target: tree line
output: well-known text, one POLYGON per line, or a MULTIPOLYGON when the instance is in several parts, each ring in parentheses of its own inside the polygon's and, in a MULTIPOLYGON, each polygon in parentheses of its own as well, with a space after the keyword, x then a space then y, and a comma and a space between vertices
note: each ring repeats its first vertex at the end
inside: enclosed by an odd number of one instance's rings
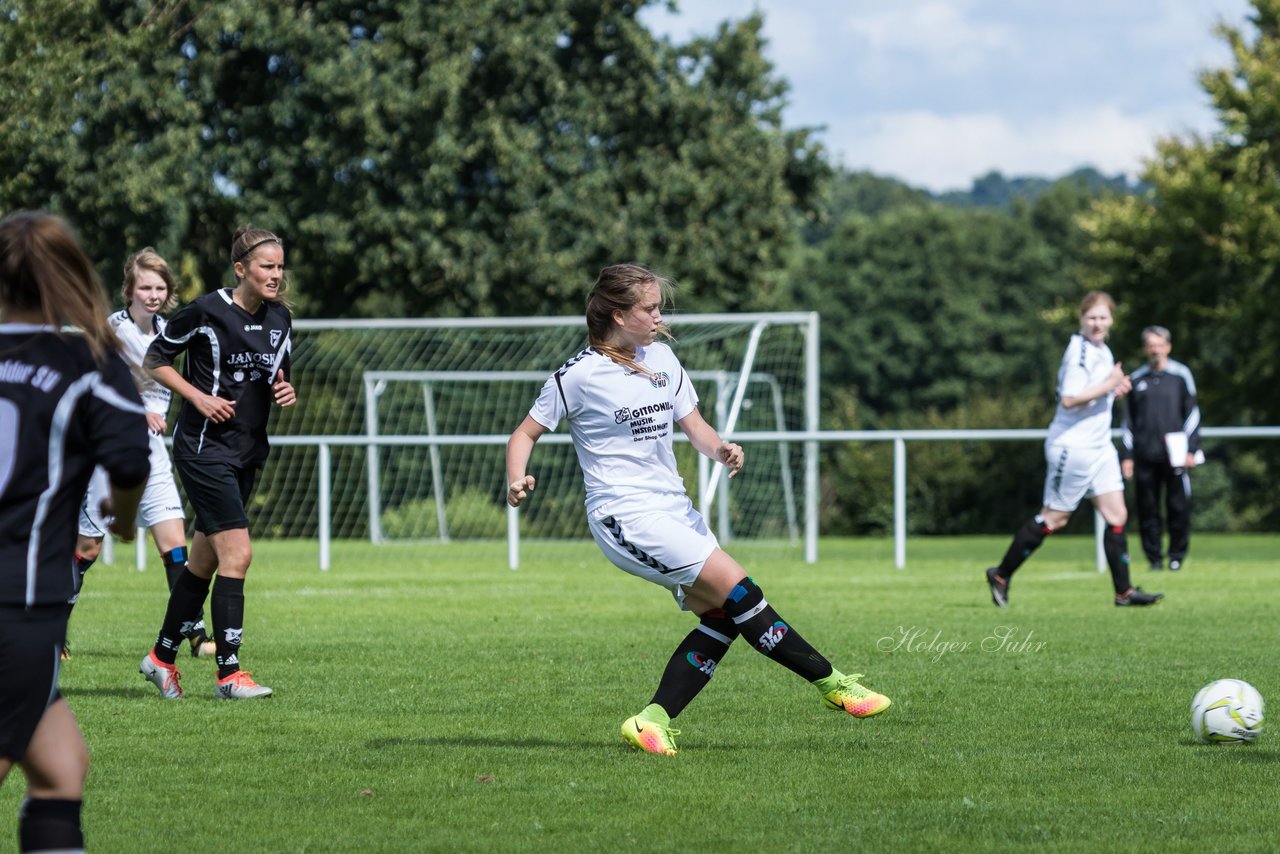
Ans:
MULTIPOLYGON (((1275 303, 1280 227, 1275 130, 1280 124, 1280 0, 1253 0, 1248 21, 1218 27, 1234 54, 1230 67, 1204 70, 1200 80, 1220 119, 1215 133, 1161 139, 1136 185, 1087 170, 1055 180, 981 176, 968 193, 934 196, 897 181, 835 167, 810 128, 787 127, 781 118, 789 87, 767 61, 759 15, 723 23, 714 33, 679 43, 653 35, 638 16, 653 1, 291 0, 0 0, 0 206, 49 208, 70 218, 111 284, 128 252, 149 243, 174 262, 190 296, 226 282, 226 252, 233 226, 249 220, 285 235, 299 316, 495 316, 578 313, 596 269, 619 260, 638 260, 679 278, 677 308, 684 311, 820 310, 824 428, 1042 426, 1052 413, 1052 380, 1081 294, 1107 288, 1121 303, 1112 346, 1129 368, 1141 364, 1139 329, 1156 322, 1174 331, 1174 355, 1195 370, 1207 424, 1280 424, 1280 397, 1274 394, 1280 312, 1275 303)), ((997 530, 1038 500, 1043 464, 1036 447, 913 446, 912 518, 920 533, 997 530)), ((1280 509, 1269 487, 1280 460, 1274 441, 1210 445, 1214 462, 1197 479, 1197 517, 1203 527, 1274 528, 1280 509)), ((830 448, 824 467, 824 532, 870 532, 888 524, 884 448, 830 448)))

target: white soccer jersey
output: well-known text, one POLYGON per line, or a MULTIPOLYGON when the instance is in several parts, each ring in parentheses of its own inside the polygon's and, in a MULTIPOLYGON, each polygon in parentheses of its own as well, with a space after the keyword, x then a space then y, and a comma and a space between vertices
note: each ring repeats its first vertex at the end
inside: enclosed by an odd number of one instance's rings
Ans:
POLYGON ((674 423, 696 409, 698 400, 690 379, 668 345, 657 343, 637 349, 636 361, 652 372, 651 376, 623 367, 589 346, 547 379, 529 415, 549 430, 555 430, 561 419, 567 419, 586 486, 586 504, 588 511, 613 498, 656 492, 685 494, 672 448, 674 423))
POLYGON ((1055 416, 1049 426, 1046 443, 1071 448, 1101 447, 1111 443, 1112 408, 1115 397, 1114 392, 1068 409, 1061 404, 1062 397, 1078 395, 1086 389, 1104 382, 1112 371, 1115 363, 1111 350, 1105 343, 1094 344, 1079 334, 1074 334, 1064 353, 1058 374, 1057 396, 1058 404, 1055 416))
POLYGON ((154 329, 148 330, 141 329, 126 309, 122 309, 109 315, 108 321, 121 343, 120 352, 122 357, 130 367, 139 385, 140 393, 146 410, 167 416, 172 393, 143 370, 142 366, 144 357, 151 342, 165 329, 165 321, 159 314, 153 315, 154 329))

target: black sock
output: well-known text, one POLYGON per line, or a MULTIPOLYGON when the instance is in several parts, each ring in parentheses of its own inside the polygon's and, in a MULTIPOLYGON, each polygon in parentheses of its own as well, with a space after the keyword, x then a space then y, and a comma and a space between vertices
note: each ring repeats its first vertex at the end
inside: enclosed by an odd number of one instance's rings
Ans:
MULTIPOLYGON (((170 591, 172 591, 178 580, 188 568, 188 553, 186 547, 177 547, 161 554, 170 591)), ((207 637, 202 608, 196 615, 195 619, 183 623, 180 629, 181 635, 185 638, 192 638, 203 639, 207 637)))
POLYGON ((179 575, 171 591, 164 619, 154 649, 157 658, 167 664, 174 664, 177 652, 183 640, 183 626, 192 622, 193 616, 200 613, 209 591, 210 580, 199 578, 188 569, 179 575))
POLYGON ((1128 592, 1131 586, 1129 567, 1129 557, 1127 549, 1127 538, 1123 526, 1114 526, 1108 525, 1103 536, 1103 545, 1105 554, 1111 574, 1116 595, 1122 595, 1128 592))
POLYGON ((661 706, 674 719, 697 695, 711 679, 717 666, 738 634, 738 629, 722 610, 718 609, 703 615, 700 623, 677 647, 667 665, 651 702, 661 706))
POLYGON ((762 590, 747 576, 731 592, 723 607, 738 629, 743 638, 752 644, 756 650, 810 682, 830 676, 833 671, 832 665, 800 636, 798 632, 784 622, 778 614, 765 600, 762 590))
POLYGON ((27 798, 20 807, 18 832, 21 852, 49 851, 83 851, 84 839, 81 826, 81 800, 37 799, 27 798))
POLYGON ((240 670, 238 654, 242 639, 244 616, 244 579, 217 576, 213 586, 211 598, 211 616, 214 629, 214 639, 217 649, 216 656, 219 680, 240 670))
POLYGON ((1008 580, 1016 570, 1043 542, 1053 529, 1046 525, 1043 517, 1037 514, 1016 532, 1012 542, 997 569, 997 574, 1008 580))
POLYGON ((68 603, 73 606, 76 603, 84 582, 84 577, 89 568, 96 562, 96 558, 88 558, 78 553, 74 555, 73 565, 77 575, 75 591, 68 603))

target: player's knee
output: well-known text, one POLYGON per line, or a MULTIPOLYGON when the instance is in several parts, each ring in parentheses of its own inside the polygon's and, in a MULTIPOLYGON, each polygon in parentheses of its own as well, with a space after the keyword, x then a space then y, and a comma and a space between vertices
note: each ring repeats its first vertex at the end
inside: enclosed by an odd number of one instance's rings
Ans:
POLYGON ((732 589, 722 606, 724 612, 737 624, 744 616, 752 613, 764 603, 764 597, 763 592, 750 576, 741 579, 732 589))

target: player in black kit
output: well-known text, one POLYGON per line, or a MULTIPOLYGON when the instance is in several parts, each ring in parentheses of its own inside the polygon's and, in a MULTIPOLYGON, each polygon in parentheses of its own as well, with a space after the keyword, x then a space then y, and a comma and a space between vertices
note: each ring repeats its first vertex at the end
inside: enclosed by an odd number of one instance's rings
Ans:
POLYGON ((215 698, 244 699, 270 696, 273 690, 256 682, 239 664, 244 622, 244 583, 252 554, 246 507, 255 479, 268 455, 267 423, 271 405, 293 406, 297 396, 290 382, 291 316, 284 298, 286 288, 283 242, 271 232, 243 226, 233 236, 229 259, 238 284, 197 298, 177 313, 149 348, 144 365, 160 383, 184 398, 173 433, 173 457, 196 516, 188 569, 175 581, 155 647, 140 662, 140 670, 168 700, 183 697, 175 662, 185 625, 195 620, 208 595, 218 669, 215 698), (186 358, 181 375, 172 365, 182 352, 186 358))
POLYGON ((98 277, 66 222, 43 213, 17 212, 0 221, 0 782, 17 762, 23 769, 28 785, 19 820, 19 843, 21 851, 84 850, 80 811, 90 757, 74 716, 58 691, 60 653, 78 577, 73 568, 79 506, 96 464, 106 469, 111 485, 112 532, 125 541, 133 539, 137 507, 149 473, 147 425, 142 404, 128 368, 115 351, 114 337, 106 323, 107 306, 98 277))

